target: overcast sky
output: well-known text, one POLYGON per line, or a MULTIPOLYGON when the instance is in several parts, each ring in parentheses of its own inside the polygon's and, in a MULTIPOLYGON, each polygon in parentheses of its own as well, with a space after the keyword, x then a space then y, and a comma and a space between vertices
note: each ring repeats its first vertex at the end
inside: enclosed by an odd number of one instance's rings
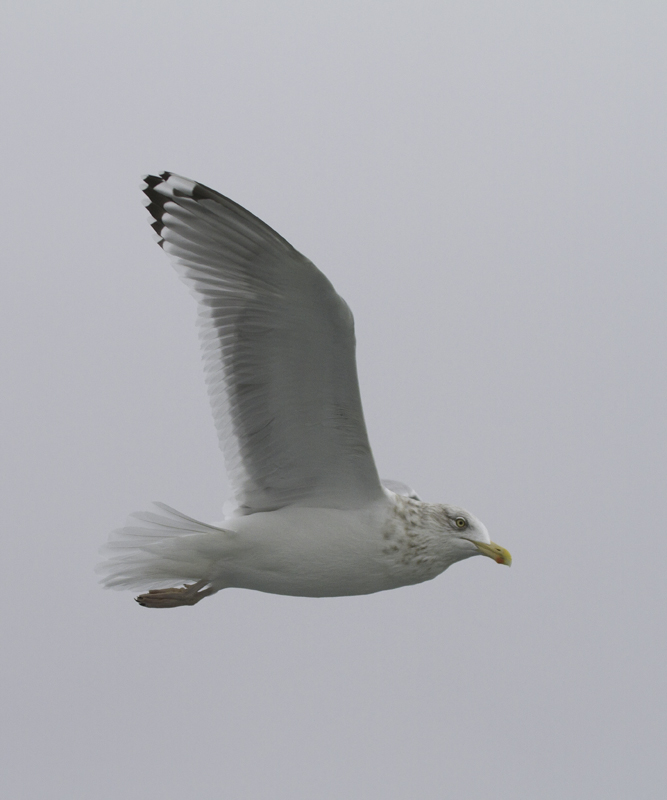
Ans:
POLYGON ((255 800, 658 798, 665 790, 666 528, 665 524, 667 8, 660 0, 507 2, 357 0, 23 2, 3 3, 0 50, 2 88, 2 291, 0 295, 2 410, 0 696, 4 797, 26 800, 142 800, 185 796, 255 800), (142 173, 173 170, 223 192, 265 220, 324 271, 355 312, 361 388, 369 434, 381 475, 410 483, 427 499, 469 507, 515 558, 510 570, 482 558, 461 562, 431 583, 361 598, 296 599, 229 589, 192 608, 163 611, 139 608, 128 593, 101 590, 93 568, 109 531, 156 499, 204 520, 219 520, 228 489, 201 371, 194 302, 152 238, 139 189, 142 173))

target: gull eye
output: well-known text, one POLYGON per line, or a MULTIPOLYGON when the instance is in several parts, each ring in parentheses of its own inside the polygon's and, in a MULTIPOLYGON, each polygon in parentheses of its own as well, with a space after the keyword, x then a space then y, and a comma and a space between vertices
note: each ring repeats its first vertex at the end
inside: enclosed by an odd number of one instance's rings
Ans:
POLYGON ((466 529, 468 526, 468 522, 465 517, 460 516, 455 518, 455 523, 457 528, 461 530, 466 529))

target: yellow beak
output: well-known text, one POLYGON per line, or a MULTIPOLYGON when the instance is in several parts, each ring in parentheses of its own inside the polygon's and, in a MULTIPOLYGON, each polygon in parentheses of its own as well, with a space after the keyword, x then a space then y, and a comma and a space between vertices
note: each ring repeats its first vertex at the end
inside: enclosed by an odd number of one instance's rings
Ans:
POLYGON ((495 560, 497 563, 511 566, 512 558, 509 551, 493 542, 485 543, 469 539, 478 549, 480 553, 495 560))

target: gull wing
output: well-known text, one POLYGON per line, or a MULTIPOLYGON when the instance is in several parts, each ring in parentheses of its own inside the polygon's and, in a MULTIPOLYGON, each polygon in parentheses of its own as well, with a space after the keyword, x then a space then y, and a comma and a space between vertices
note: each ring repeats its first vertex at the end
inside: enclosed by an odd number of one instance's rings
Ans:
POLYGON ((236 515, 274 510, 289 505, 314 507, 357 508, 383 496, 364 422, 356 370, 353 314, 326 277, 309 261, 266 224, 234 202, 197 182, 166 172, 159 176, 146 176, 144 190, 159 242, 198 302, 205 369, 214 419, 238 506, 236 515))

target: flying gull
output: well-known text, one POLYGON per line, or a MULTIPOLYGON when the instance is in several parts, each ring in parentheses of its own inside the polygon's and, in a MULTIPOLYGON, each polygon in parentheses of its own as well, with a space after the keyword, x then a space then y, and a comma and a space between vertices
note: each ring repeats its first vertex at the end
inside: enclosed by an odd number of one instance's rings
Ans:
POLYGON ((153 511, 135 513, 109 539, 107 560, 101 567, 107 587, 142 589, 137 601, 144 607, 161 608, 192 605, 224 588, 235 587, 286 595, 318 597, 367 594, 433 579, 455 562, 481 554, 509 566, 510 552, 492 542, 484 525, 472 514, 454 505, 425 503, 404 484, 379 479, 365 428, 356 372, 353 314, 326 277, 274 230, 239 205, 199 183, 167 172, 145 178, 144 191, 158 241, 198 302, 205 369, 214 419, 234 492, 235 510, 217 525, 200 522, 158 502, 153 511))

